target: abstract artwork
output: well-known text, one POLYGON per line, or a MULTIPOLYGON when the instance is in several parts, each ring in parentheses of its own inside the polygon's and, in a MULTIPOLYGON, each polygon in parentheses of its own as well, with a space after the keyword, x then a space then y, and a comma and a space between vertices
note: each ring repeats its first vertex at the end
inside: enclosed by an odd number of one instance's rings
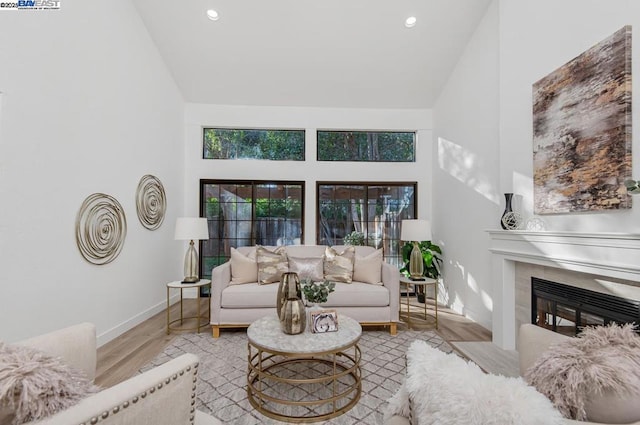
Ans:
POLYGON ((143 226, 150 230, 155 230, 159 228, 163 222, 166 210, 166 197, 163 185, 159 179, 152 175, 144 175, 139 182, 136 193, 136 205, 138 218, 143 226))
POLYGON ((624 182, 631 174, 631 26, 625 26, 608 38, 589 49, 533 85, 533 135, 534 213, 546 214, 623 209, 631 208, 631 198, 626 192, 624 182))
POLYGON ((104 265, 114 260, 119 254, 123 246, 127 228, 124 211, 120 203, 114 198, 109 195, 98 193, 94 193, 86 198, 79 210, 76 221, 76 241, 81 254, 88 262, 98 265, 104 265))

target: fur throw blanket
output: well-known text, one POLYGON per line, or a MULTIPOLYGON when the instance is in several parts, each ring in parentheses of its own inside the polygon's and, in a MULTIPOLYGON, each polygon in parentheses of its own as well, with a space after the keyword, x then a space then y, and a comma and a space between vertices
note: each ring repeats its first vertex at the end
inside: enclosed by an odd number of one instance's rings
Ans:
POLYGON ((550 401, 520 378, 510 378, 502 376, 486 374, 474 363, 466 361, 455 354, 448 354, 432 347, 423 341, 413 341, 407 352, 407 377, 404 384, 390 400, 384 416, 386 421, 393 415, 412 416, 413 424, 424 425, 558 425, 563 423, 562 416, 554 408, 550 401))
POLYGON ((621 396, 632 394, 640 394, 640 337, 634 331, 634 326, 630 324, 622 326, 613 324, 609 326, 586 327, 579 336, 554 345, 540 357, 537 361, 525 374, 525 379, 550 399, 559 411, 567 418, 584 421, 588 420, 585 408, 589 394, 601 395, 605 392, 612 392, 621 396))

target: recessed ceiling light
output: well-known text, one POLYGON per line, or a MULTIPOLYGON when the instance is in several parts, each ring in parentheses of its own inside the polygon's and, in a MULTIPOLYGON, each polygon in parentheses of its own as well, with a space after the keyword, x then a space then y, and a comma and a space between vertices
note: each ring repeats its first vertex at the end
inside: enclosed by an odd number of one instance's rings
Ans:
POLYGON ((411 28, 415 26, 417 21, 417 18, 414 16, 409 16, 405 21, 405 25, 407 28, 411 28))
POLYGON ((218 12, 212 9, 210 9, 206 11, 207 15, 207 16, 210 20, 215 21, 219 19, 219 15, 218 12))

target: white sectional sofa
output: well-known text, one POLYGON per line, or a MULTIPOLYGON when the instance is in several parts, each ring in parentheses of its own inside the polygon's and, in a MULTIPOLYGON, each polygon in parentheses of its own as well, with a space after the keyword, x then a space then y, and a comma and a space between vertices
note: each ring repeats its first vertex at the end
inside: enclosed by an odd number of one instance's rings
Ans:
MULTIPOLYGON (((259 318, 275 313, 278 283, 262 284, 255 282, 234 285, 230 284, 232 275, 231 260, 212 270, 211 323, 214 338, 219 337, 220 329, 246 327, 259 318)), ((326 308, 334 308, 340 313, 352 317, 363 325, 387 325, 392 336, 396 333, 399 313, 399 271, 396 267, 382 261, 380 265, 382 285, 378 285, 354 281, 350 283, 337 283, 334 292, 329 295, 328 302, 320 306, 326 308)), ((288 256, 299 258, 324 258, 326 245, 296 245, 284 247, 288 256)), ((374 247, 356 246, 355 251, 356 261, 375 252, 374 247)), ((255 253, 256 247, 239 247, 238 252, 247 256, 255 253)), ((343 252, 346 246, 333 246, 337 252, 343 252)))

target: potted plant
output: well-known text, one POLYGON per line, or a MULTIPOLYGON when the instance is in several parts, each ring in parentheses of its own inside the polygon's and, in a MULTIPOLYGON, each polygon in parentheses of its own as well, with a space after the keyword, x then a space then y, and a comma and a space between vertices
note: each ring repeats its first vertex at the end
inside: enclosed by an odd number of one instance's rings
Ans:
MULTIPOLYGON (((419 245, 422 255, 424 267, 424 276, 430 278, 437 279, 441 276, 440 268, 442 264, 442 252, 439 246, 428 241, 419 242, 419 245)), ((410 254, 413 248, 413 244, 407 243, 402 247, 402 258, 404 265, 399 271, 408 277, 409 262, 410 254)), ((418 302, 425 303, 425 295, 423 291, 424 286, 418 286, 418 302)))
POLYGON ((327 302, 329 294, 334 291, 335 287, 335 282, 331 282, 327 280, 323 282, 314 283, 311 279, 307 278, 303 280, 302 290, 304 297, 308 304, 319 304, 327 302))

